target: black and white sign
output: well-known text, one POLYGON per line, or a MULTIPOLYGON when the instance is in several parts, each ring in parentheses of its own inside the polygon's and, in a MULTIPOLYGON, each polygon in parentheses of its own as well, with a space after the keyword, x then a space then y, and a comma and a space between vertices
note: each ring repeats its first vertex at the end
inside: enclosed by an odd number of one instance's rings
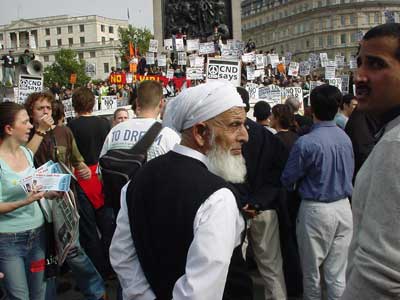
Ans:
POLYGON ((311 67, 310 63, 305 61, 303 62, 301 62, 299 66, 299 75, 302 76, 306 76, 310 75, 311 67))
POLYGON ((301 107, 300 110, 304 110, 303 103, 303 91, 301 87, 286 87, 285 89, 285 93, 286 99, 289 97, 293 97, 301 103, 301 107))
POLYGON ((149 50, 147 51, 151 52, 156 53, 158 52, 158 40, 150 39, 149 44, 149 50))
POLYGON ((325 79, 327 80, 336 78, 336 67, 332 66, 326 66, 325 69, 325 79))
POLYGON ((192 39, 194 40, 189 40, 185 41, 187 42, 187 51, 189 52, 194 51, 198 51, 199 49, 199 39, 192 39))
POLYGON ((185 51, 184 44, 184 42, 182 38, 178 38, 180 39, 175 39, 175 43, 176 51, 185 51))
POLYGON ((264 55, 262 54, 256 54, 255 61, 256 65, 256 69, 263 69, 264 67, 264 55))
POLYGON ((245 63, 251 63, 255 62, 256 58, 255 53, 253 52, 249 53, 246 53, 242 55, 242 62, 245 63))
POLYGON ((159 55, 157 59, 158 63, 158 66, 161 67, 166 67, 166 55, 164 54, 160 54, 162 55, 159 55))
POLYGON ((255 70, 253 66, 246 66, 247 80, 250 81, 255 80, 255 70))
POLYGON ((204 76, 203 72, 203 68, 198 68, 192 67, 194 68, 187 68, 186 71, 186 78, 189 80, 203 80, 204 76))
POLYGON ((101 110, 117 109, 118 105, 117 98, 117 96, 101 96, 101 110))
POLYGON ((265 87, 262 87, 258 88, 258 99, 261 100, 265 101, 270 104, 271 107, 281 103, 281 89, 279 86, 271 84, 265 87))
POLYGON ((173 49, 173 40, 171 39, 164 39, 164 49, 167 51, 172 51, 173 49))
POLYGON ((215 53, 215 47, 213 42, 207 42, 205 43, 200 43, 199 46, 199 53, 200 55, 211 54, 215 53))
POLYGON ((147 52, 146 55, 146 63, 149 65, 154 65, 155 63, 155 57, 154 53, 150 52, 147 52))
POLYGON ((167 71, 167 75, 165 76, 169 79, 172 79, 174 76, 174 70, 172 69, 168 69, 167 71))
POLYGON ((291 61, 293 62, 290 62, 288 71, 288 75, 291 76, 298 76, 299 70, 299 63, 295 62, 291 61))
POLYGON ((240 86, 241 76, 241 65, 240 61, 236 60, 231 60, 212 58, 208 58, 207 69, 207 81, 212 80, 222 80, 220 79, 226 80, 230 82, 236 86, 240 86))
POLYGON ((347 74, 342 75, 336 76, 342 80, 342 86, 341 90, 343 94, 344 96, 344 94, 348 94, 349 92, 349 82, 350 76, 347 74))
POLYGON ((178 52, 178 65, 186 65, 187 57, 187 56, 186 52, 178 52))
POLYGON ((277 54, 270 54, 268 55, 267 56, 267 64, 271 64, 273 68, 276 68, 279 63, 280 63, 279 59, 279 55, 277 54))
POLYGON ((43 88, 43 78, 41 77, 26 75, 20 75, 19 79, 18 90, 18 96, 17 103, 22 104, 24 104, 27 98, 31 93, 36 92, 41 92, 43 88))
POLYGON ((94 77, 96 74, 96 64, 94 63, 90 63, 86 62, 85 68, 85 72, 87 76, 92 77, 94 77))
POLYGON ((340 78, 332 78, 334 79, 329 79, 329 85, 337 87, 341 92, 342 90, 342 79, 340 78))
POLYGON ((68 118, 75 117, 75 113, 72 104, 72 98, 70 98, 62 101, 64 108, 65 117, 68 118))
POLYGON ((258 100, 258 85, 254 83, 247 83, 245 87, 249 94, 249 103, 251 104, 255 104, 258 100))

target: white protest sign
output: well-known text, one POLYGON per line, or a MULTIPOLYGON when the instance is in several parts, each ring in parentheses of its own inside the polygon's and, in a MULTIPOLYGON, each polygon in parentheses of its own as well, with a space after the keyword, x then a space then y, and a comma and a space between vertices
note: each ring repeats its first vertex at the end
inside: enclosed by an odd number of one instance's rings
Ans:
POLYGON ((267 55, 267 64, 271 64, 273 68, 276 68, 279 63, 280 63, 279 56, 278 54, 271 54, 267 55))
POLYGON ((191 80, 203 80, 203 68, 187 68, 186 71, 186 79, 191 80))
POLYGON ((214 80, 222 80, 220 79, 226 80, 230 82, 236 86, 240 86, 241 78, 241 64, 239 60, 232 60, 213 58, 208 58, 207 67, 206 77, 207 81, 214 80))
POLYGON ((101 99, 101 110, 117 109, 118 105, 118 103, 117 96, 102 96, 101 99))
POLYGON ((149 50, 147 51, 157 53, 158 51, 158 40, 150 39, 149 44, 149 50))
POLYGON ((328 59, 328 54, 326 53, 320 53, 320 57, 321 67, 325 67, 327 65, 328 59))
POLYGON ((257 78, 265 75, 265 70, 263 69, 259 69, 254 71, 254 76, 257 78))
POLYGON ((343 68, 345 64, 345 57, 341 55, 336 55, 335 57, 335 61, 338 68, 343 68))
POLYGON ((62 101, 64 108, 64 113, 66 118, 76 117, 75 116, 75 112, 72 105, 72 98, 70 98, 62 101))
POLYGON ((197 56, 195 59, 194 65, 195 67, 199 67, 204 68, 204 61, 205 61, 203 56, 197 56))
POLYGON ((165 76, 169 79, 172 79, 174 76, 174 70, 172 69, 168 69, 167 71, 167 75, 165 76))
POLYGON ((255 78, 255 70, 253 66, 246 66, 247 80, 250 81, 254 80, 255 78))
POLYGON ((285 89, 285 93, 286 97, 284 98, 288 98, 289 96, 293 97, 301 103, 301 106, 300 110, 303 110, 303 91, 301 87, 286 87, 285 89))
POLYGON ((99 110, 99 98, 101 98, 101 96, 95 96, 95 102, 93 108, 93 110, 94 112, 99 110))
POLYGON ((186 52, 178 52, 178 65, 186 65, 187 57, 187 56, 186 52))
POLYGON ((350 76, 347 74, 342 75, 336 76, 342 80, 342 86, 341 90, 343 94, 348 94, 349 92, 349 82, 350 76))
POLYGON ((325 79, 327 80, 336 78, 336 67, 332 66, 326 66, 325 69, 325 79))
POLYGON ((332 78, 334 79, 329 79, 329 85, 337 87, 341 92, 342 90, 342 79, 340 78, 332 78))
POLYGON ((133 81, 133 73, 129 72, 127 72, 126 75, 126 83, 131 84, 133 81))
POLYGON ((166 67, 166 60, 167 62, 166 55, 164 54, 160 54, 162 55, 159 55, 157 59, 158 63, 158 66, 161 67, 166 67))
POLYGON ((258 100, 258 85, 253 83, 247 83, 245 87, 249 94, 249 103, 252 104, 256 103, 258 100))
POLYGON ((299 66, 299 75, 301 76, 305 76, 309 75, 311 70, 311 66, 309 62, 303 61, 305 62, 301 62, 299 66))
POLYGON ((178 38, 180 39, 175 39, 175 43, 176 51, 185 51, 184 44, 184 42, 182 38, 178 38))
POLYGON ((18 98, 16 102, 20 104, 24 104, 26 99, 31 93, 36 92, 41 92, 43 88, 43 79, 42 77, 26 75, 20 75, 19 79, 18 90, 18 98))
POLYGON ((357 61, 355 57, 351 57, 349 61, 349 68, 352 69, 357 69, 357 61))
POLYGON ((263 69, 264 67, 264 55, 262 54, 257 54, 255 57, 256 69, 263 69))
POLYGON ((288 71, 288 75, 291 76, 298 76, 299 70, 299 63, 295 62, 290 62, 288 71))
POLYGON ((272 107, 276 105, 281 103, 281 89, 279 86, 275 85, 272 84, 265 87, 260 87, 258 90, 258 98, 259 100, 263 100, 269 103, 272 107))
POLYGON ((164 39, 164 49, 167 51, 172 51, 173 49, 173 40, 171 39, 164 39))
POLYGON ((221 57, 224 58, 232 59, 236 59, 240 58, 242 54, 242 50, 234 49, 230 49, 224 46, 223 46, 221 50, 221 57))
POLYGON ((199 49, 199 39, 195 39, 191 40, 187 40, 186 42, 187 44, 187 50, 188 52, 193 51, 198 51, 199 49))
POLYGON ((255 62, 256 58, 255 53, 253 52, 249 52, 251 53, 246 53, 242 55, 242 62, 245 63, 250 63, 255 62))
POLYGON ((146 64, 151 65, 155 64, 155 57, 154 53, 150 52, 147 52, 146 55, 146 64))
POLYGON ((86 62, 85 68, 85 72, 87 76, 92 77, 94 77, 96 74, 96 64, 94 63, 90 63, 86 62))
POLYGON ((205 43, 200 43, 199 46, 199 53, 200 55, 211 54, 215 53, 215 47, 213 42, 207 42, 205 43))

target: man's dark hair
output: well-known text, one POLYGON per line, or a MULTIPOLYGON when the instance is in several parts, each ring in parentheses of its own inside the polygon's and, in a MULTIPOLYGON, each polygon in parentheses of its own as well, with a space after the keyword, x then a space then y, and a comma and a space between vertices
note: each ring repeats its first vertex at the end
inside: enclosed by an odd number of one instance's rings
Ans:
POLYGON ((355 99, 355 96, 351 94, 347 94, 345 95, 344 95, 340 104, 340 109, 344 110, 344 104, 350 105, 352 100, 355 99))
POLYGON ((313 89, 310 96, 311 106, 313 112, 316 118, 321 121, 332 121, 337 113, 339 106, 342 100, 342 95, 340 91, 337 87, 326 84, 324 84, 313 89))
POLYGON ((278 104, 273 107, 272 108, 272 113, 274 118, 278 120, 279 124, 282 129, 288 129, 292 126, 294 125, 294 115, 291 110, 288 104, 278 104))
POLYGON ((245 109, 247 113, 250 109, 249 98, 249 94, 247 90, 245 88, 241 87, 237 87, 237 91, 241 97, 243 102, 246 106, 245 109))
POLYGON ((254 107, 254 111, 253 115, 256 119, 258 121, 263 121, 268 119, 271 114, 271 107, 267 102, 263 101, 260 101, 256 103, 254 107))
POLYGON ((93 111, 93 109, 95 102, 95 97, 91 90, 85 87, 81 87, 77 89, 73 92, 72 99, 72 105, 76 113, 80 114, 83 113, 88 113, 93 111))
MULTIPOLYGON (((367 40, 375 38, 390 37, 398 39, 399 42, 400 40, 400 23, 388 23, 380 25, 379 25, 371 29, 364 35, 363 40, 367 40)), ((395 54, 396 59, 400 61, 400 48, 399 45, 396 51, 395 54)))

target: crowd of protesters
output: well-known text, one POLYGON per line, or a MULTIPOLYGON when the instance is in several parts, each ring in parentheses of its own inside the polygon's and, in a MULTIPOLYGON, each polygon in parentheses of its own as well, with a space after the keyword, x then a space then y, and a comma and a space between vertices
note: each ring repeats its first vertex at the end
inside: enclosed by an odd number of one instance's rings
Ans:
MULTIPOLYGON (((18 182, 49 160, 62 162, 77 177, 70 187, 76 198, 79 215, 79 239, 68 252, 66 262, 85 299, 107 299, 106 280, 118 280, 118 299, 152 300, 156 299, 253 300, 254 294, 249 270, 256 265, 262 280, 265 299, 294 299, 317 300, 400 299, 399 172, 399 124, 400 62, 398 57, 400 24, 393 23, 376 27, 367 32, 360 44, 357 73, 354 77, 357 97, 351 91, 345 95, 316 75, 298 79, 266 68, 266 76, 255 81, 258 85, 299 86, 308 91, 310 80, 322 82, 310 92, 304 115, 300 114, 302 102, 292 97, 272 107, 266 101, 257 101, 250 116, 249 92, 243 87, 234 87, 224 81, 194 82, 194 86, 180 89, 148 79, 137 84, 113 85, 105 81, 72 90, 55 84, 47 92, 31 93, 24 106, 11 102, 0 103, 0 286, 9 299, 54 300, 61 285, 60 275, 49 274, 48 247, 51 237, 39 200, 58 198, 60 194, 35 190, 26 194, 18 182), (112 150, 130 150, 154 128, 160 118, 163 122, 145 153, 147 162, 123 188, 118 190, 112 202, 103 195, 108 183, 103 181, 98 161, 112 150), (95 96, 117 95, 121 99, 130 99, 135 118, 129 118, 130 112, 125 108, 116 109, 111 120, 93 115, 95 96), (67 122, 62 101, 71 97, 76 116, 67 122)), ((145 69, 154 75, 162 70, 145 69)))

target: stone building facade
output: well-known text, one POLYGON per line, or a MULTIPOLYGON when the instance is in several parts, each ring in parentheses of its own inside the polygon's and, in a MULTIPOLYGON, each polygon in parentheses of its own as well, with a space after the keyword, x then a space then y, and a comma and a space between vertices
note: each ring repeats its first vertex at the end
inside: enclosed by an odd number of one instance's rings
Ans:
POLYGON ((306 60, 310 53, 316 53, 327 52, 329 57, 340 55, 344 56, 348 62, 349 57, 356 54, 358 43, 364 33, 374 26, 387 22, 399 22, 400 8, 400 1, 393 0, 389 1, 353 0, 242 0, 241 5, 243 40, 253 39, 258 49, 266 51, 273 49, 282 56, 290 51, 297 60, 306 60))
POLYGON ((0 40, 1 54, 8 53, 9 48, 15 52, 13 54, 16 58, 27 49, 36 54, 36 59, 40 60, 44 66, 51 64, 55 61, 55 55, 61 48, 69 48, 75 50, 78 54, 79 58, 83 59, 95 69, 91 76, 94 79, 105 79, 109 74, 112 66, 117 66, 120 64, 118 34, 118 27, 128 27, 128 21, 103 17, 94 15, 86 16, 73 17, 65 15, 30 19, 22 19, 13 21, 9 24, 4 25, 0 25, 0 40))

